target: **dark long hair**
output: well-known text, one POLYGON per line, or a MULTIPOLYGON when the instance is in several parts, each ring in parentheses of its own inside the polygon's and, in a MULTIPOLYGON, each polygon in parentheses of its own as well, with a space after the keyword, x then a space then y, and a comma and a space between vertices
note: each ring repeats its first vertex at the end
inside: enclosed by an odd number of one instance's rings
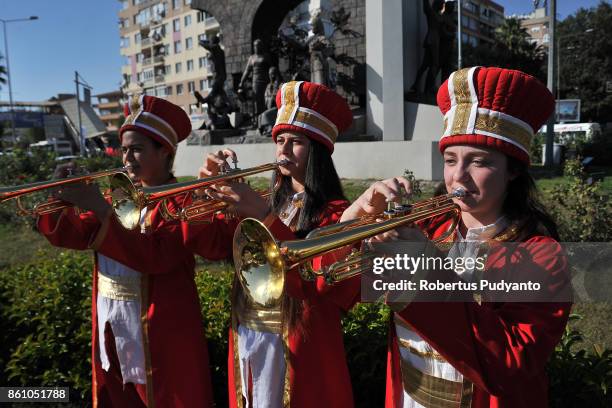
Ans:
MULTIPOLYGON (((339 177, 336 170, 329 150, 319 142, 311 140, 305 175, 305 192, 303 206, 300 211, 295 233, 299 238, 303 238, 321 222, 321 216, 329 201, 336 200, 346 200, 339 177)), ((283 326, 293 331, 297 331, 304 335, 308 335, 303 328, 300 317, 302 315, 304 306, 301 300, 295 299, 285 294, 282 299, 281 307, 282 321, 283 326)), ((279 214, 284 206, 294 193, 290 176, 281 176, 279 187, 272 196, 271 203, 271 209, 274 214, 279 214)), ((273 178, 272 186, 276 185, 277 180, 273 178)))
POLYGON ((527 164, 517 159, 508 156, 508 171, 517 175, 515 179, 511 180, 508 184, 506 198, 503 204, 503 211, 506 216, 511 222, 519 224, 522 228, 521 237, 525 238, 535 233, 548 235, 558 241, 559 237, 556 223, 548 213, 544 206, 539 199, 539 193, 535 181, 529 172, 527 164))
MULTIPOLYGON (((303 238, 313 229, 317 227, 321 220, 321 216, 329 201, 336 200, 346 200, 341 183, 329 151, 324 145, 311 139, 310 148, 306 167, 305 184, 305 193, 303 205, 300 212, 295 233, 299 238, 303 238)), ((279 214, 283 207, 293 194, 291 176, 281 176, 279 187, 272 196, 271 207, 274 214, 279 214)), ((273 177, 272 186, 278 181, 273 177)))

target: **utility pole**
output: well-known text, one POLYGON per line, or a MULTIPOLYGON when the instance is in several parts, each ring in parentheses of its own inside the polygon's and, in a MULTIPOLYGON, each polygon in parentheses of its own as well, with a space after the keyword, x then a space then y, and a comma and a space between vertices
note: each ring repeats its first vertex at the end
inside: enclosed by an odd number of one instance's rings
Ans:
POLYGON ((78 122, 78 129, 77 131, 79 136, 80 152, 80 156, 84 157, 86 152, 85 149, 85 143, 84 136, 82 130, 82 122, 80 106, 79 75, 77 71, 75 71, 75 75, 76 97, 77 106, 78 122))
MULTIPOLYGON (((556 49, 555 44, 556 18, 556 0, 549 0, 549 30, 548 59, 547 82, 548 88, 553 96, 556 95, 555 90, 556 49)), ((557 111, 557 102, 555 99, 555 109, 547 122, 546 143, 546 148, 544 162, 544 166, 549 167, 553 165, 554 128, 557 111)))
POLYGON ((75 71, 75 76, 76 96, 77 104, 78 126, 78 132, 80 147, 80 152, 81 156, 85 156, 87 153, 85 142, 85 135, 83 131, 81 112, 80 105, 81 107, 80 98, 80 86, 90 91, 93 89, 78 73, 78 71, 75 71))
POLYGON ((14 22, 17 22, 33 20, 37 20, 39 16, 32 16, 28 18, 9 19, 9 20, 4 19, 0 19, 3 26, 4 42, 5 51, 6 67, 6 73, 8 85, 9 95, 9 105, 11 121, 12 134, 13 142, 16 143, 17 142, 17 138, 15 122, 15 116, 13 96, 12 90, 11 75, 12 73, 10 68, 8 44, 6 24, 14 22))
POLYGON ((458 66, 457 70, 462 68, 462 7, 461 0, 457 0, 457 22, 458 36, 457 40, 458 62, 458 66))

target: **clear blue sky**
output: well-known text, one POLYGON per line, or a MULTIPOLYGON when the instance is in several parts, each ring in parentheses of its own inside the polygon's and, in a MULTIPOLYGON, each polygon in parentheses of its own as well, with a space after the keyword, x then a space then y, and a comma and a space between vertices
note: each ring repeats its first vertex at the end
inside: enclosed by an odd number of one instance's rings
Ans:
MULTIPOLYGON (((13 95, 15 100, 43 100, 60 93, 71 93, 75 92, 74 71, 78 70, 83 77, 93 88, 94 94, 118 89, 121 79, 120 70, 122 59, 119 53, 119 41, 118 14, 121 4, 116 0, 0 0, 0 18, 7 19, 26 17, 33 15, 39 16, 39 20, 7 24, 9 44, 9 53, 12 75, 13 95)), ((581 7, 591 7, 598 4, 600 0, 557 0, 558 14, 561 19, 581 7)), ((532 0, 496 0, 506 8, 506 15, 528 13, 532 8, 532 0)), ((8 100, 8 89, 6 85, 0 89, 0 100, 8 100)), ((3 41, 0 45, 0 53, 4 54, 3 41)))

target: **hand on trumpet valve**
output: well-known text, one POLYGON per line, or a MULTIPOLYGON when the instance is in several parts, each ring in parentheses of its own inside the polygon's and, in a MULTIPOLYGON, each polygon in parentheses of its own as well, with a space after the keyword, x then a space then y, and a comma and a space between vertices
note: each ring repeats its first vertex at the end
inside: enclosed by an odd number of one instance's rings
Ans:
POLYGON ((268 202, 257 192, 252 189, 247 183, 235 182, 231 182, 223 185, 216 185, 206 190, 206 194, 211 198, 225 202, 230 205, 230 210, 240 217, 250 217, 262 220, 266 217, 269 212, 270 207, 268 202))
POLYGON ((412 188, 409 180, 400 176, 373 183, 355 202, 344 211, 341 222, 357 218, 369 214, 379 214, 389 209, 389 203, 402 203, 403 200, 410 197, 412 193, 412 188))
POLYGON ((56 167, 53 174, 53 179, 62 179, 75 175, 76 171, 76 164, 73 162, 68 162, 70 163, 61 164, 56 167))
POLYGON ((85 211, 92 211, 99 220, 103 220, 113 208, 111 206, 106 200, 101 193, 97 184, 81 182, 79 183, 67 184, 56 189, 53 194, 54 198, 67 202, 85 211))
POLYGON ((202 166, 199 170, 199 178, 211 177, 231 170, 232 168, 227 161, 229 157, 234 165, 233 169, 237 168, 238 159, 236 153, 230 149, 224 149, 217 152, 208 154, 205 158, 202 166))

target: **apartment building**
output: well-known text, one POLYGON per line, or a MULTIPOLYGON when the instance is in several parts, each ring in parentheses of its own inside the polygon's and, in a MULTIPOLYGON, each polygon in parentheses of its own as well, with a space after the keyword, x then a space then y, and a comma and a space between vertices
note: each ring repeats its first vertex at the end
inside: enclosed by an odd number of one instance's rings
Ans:
POLYGON ((528 15, 515 16, 521 20, 521 26, 526 29, 527 32, 530 36, 532 42, 539 46, 548 47, 549 41, 549 32, 548 28, 549 24, 549 19, 546 8, 538 8, 528 15))
POLYGON ((465 0, 461 2, 462 4, 462 42, 473 46, 477 46, 482 43, 492 43, 495 29, 503 23, 504 19, 504 7, 497 3, 491 0, 465 0))
POLYGON ((210 38, 219 32, 219 23, 205 12, 191 9, 191 0, 119 0, 123 6, 119 13, 120 35, 120 51, 125 60, 122 70, 126 94, 136 89, 150 95, 162 97, 180 106, 189 114, 201 113, 201 109, 196 106, 193 94, 196 90, 206 96, 212 84, 212 75, 207 51, 198 44, 200 40, 210 38))
POLYGON ((100 119, 105 123, 107 132, 117 132, 122 123, 123 117, 123 106, 122 101, 123 93, 118 90, 94 95, 98 100, 98 104, 94 105, 94 106, 98 111, 100 119))

